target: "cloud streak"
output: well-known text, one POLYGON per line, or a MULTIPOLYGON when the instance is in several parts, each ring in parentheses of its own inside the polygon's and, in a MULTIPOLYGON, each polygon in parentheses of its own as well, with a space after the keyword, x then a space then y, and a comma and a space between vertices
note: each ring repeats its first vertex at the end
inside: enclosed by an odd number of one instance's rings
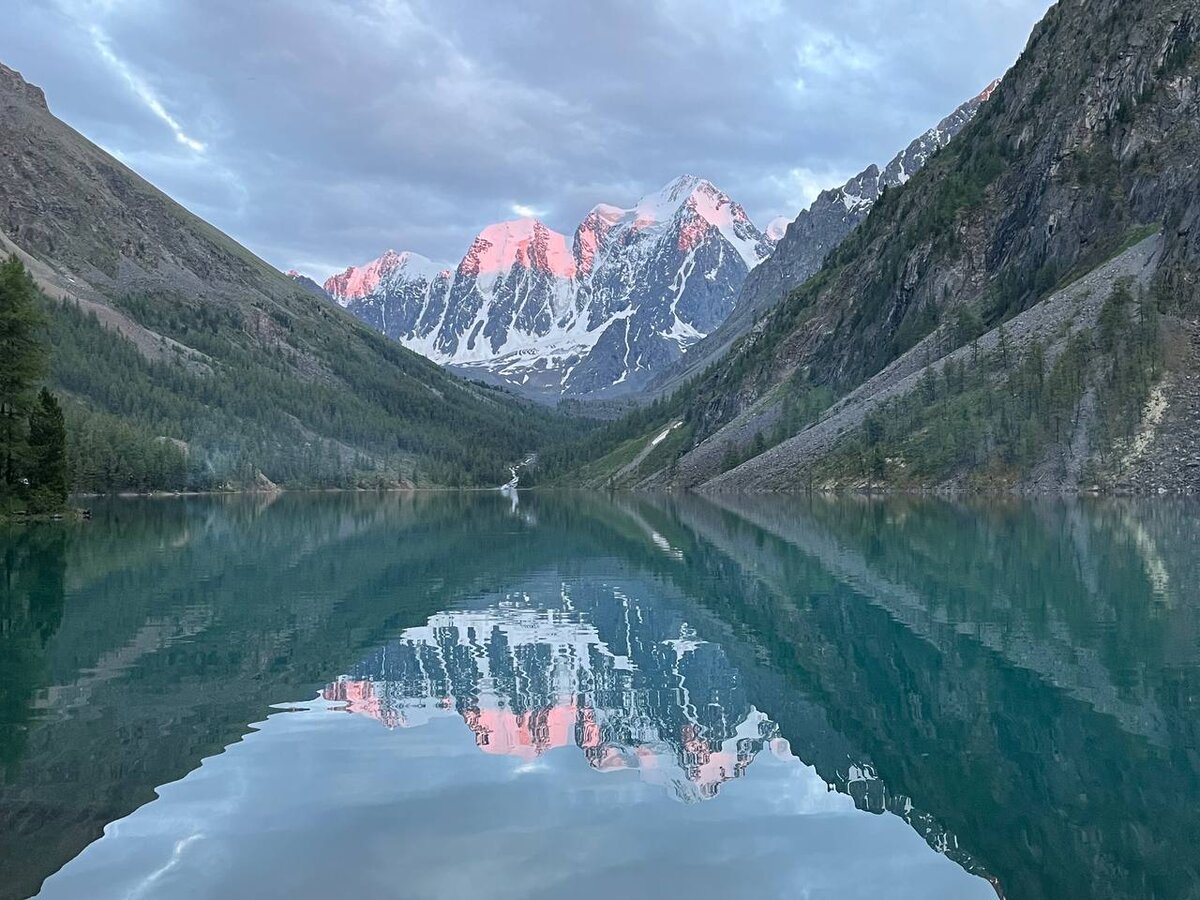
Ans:
POLYGON ((124 81, 132 92, 143 102, 148 110, 169 127, 177 142, 196 153, 203 153, 206 148, 205 144, 189 136, 181 125, 167 110, 149 85, 140 77, 113 51, 105 34, 98 26, 94 25, 89 29, 96 52, 124 81))
POLYGON ((288 4, 217 0, 31 3, 0 0, 9 27, 0 32, 0 58, 45 88, 54 111, 99 144, 138 164, 143 175, 275 264, 321 277, 392 247, 458 260, 482 225, 529 213, 568 233, 597 201, 625 207, 685 171, 707 177, 733 195, 759 224, 797 212, 816 192, 889 157, 1012 64, 1050 0, 632 0, 591 3, 468 3, 463 0, 300 0, 288 4))

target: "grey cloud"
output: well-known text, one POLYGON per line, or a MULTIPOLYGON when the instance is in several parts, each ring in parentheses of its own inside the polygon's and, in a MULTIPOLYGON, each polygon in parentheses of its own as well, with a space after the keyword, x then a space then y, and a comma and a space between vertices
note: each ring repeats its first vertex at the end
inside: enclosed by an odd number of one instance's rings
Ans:
POLYGON ((56 0, 46 3, 0 0, 0 12, 9 24, 0 35, 0 58, 46 89, 53 110, 180 200, 282 268, 296 266, 318 277, 392 247, 457 260, 480 226, 510 216, 514 203, 545 211, 548 224, 568 232, 596 201, 628 204, 684 171, 704 175, 731 193, 760 224, 779 214, 793 215, 812 192, 888 157, 1011 64, 1049 0, 695 0, 479 3, 468 0, 190 0, 56 0))

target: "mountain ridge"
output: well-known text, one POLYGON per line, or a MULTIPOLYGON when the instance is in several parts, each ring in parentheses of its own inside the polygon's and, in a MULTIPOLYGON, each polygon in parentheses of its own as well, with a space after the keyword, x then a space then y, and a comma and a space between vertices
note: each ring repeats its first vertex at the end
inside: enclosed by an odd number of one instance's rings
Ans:
POLYGON ((609 428, 609 442, 591 438, 588 449, 562 454, 585 463, 577 472, 584 480, 656 488, 670 486, 730 490, 857 490, 1200 491, 1200 431, 1193 412, 1200 407, 1200 183, 1194 161, 1200 150, 1200 23, 1188 0, 1133 4, 1094 0, 1054 5, 1033 31, 1025 50, 973 121, 907 183, 883 193, 867 217, 826 259, 820 271, 785 296, 721 360, 670 399, 609 428), (865 383, 894 365, 920 374, 872 415, 839 428, 814 456, 811 441, 865 383), (1069 309, 1052 329, 1023 329, 1019 344, 1008 333, 1007 324, 1026 313, 1047 314, 1062 293, 1090 283, 1095 305, 1069 309), (1107 263, 1133 263, 1151 235, 1159 235, 1147 279, 1107 263))
POLYGON ((864 219, 885 188, 902 184, 968 123, 995 88, 995 82, 913 141, 882 169, 873 165, 841 187, 825 191, 792 223, 776 218, 763 231, 754 226, 742 207, 706 179, 685 173, 628 207, 597 203, 576 227, 572 241, 533 217, 484 227, 458 265, 428 262, 412 267, 404 259, 425 260, 418 253, 390 251, 364 265, 350 267, 326 280, 323 288, 341 305, 388 336, 460 374, 507 387, 542 400, 627 401, 644 393, 665 394, 720 356, 782 289, 796 286, 818 268, 825 255, 864 219), (777 252, 779 246, 801 247, 800 262, 777 252), (487 280, 475 258, 486 254, 487 280))
POLYGON ((652 380, 648 390, 655 395, 667 394, 720 358, 754 323, 755 319, 818 271, 829 253, 865 220, 885 189, 900 187, 922 168, 932 155, 947 145, 973 119, 983 104, 989 100, 1000 83, 998 78, 917 138, 881 168, 873 163, 841 186, 822 191, 818 198, 787 225, 768 260, 748 274, 729 317, 711 334, 695 345, 681 361, 652 380))
POLYGON ((767 257, 774 243, 750 221, 743 208, 705 178, 684 174, 627 208, 601 202, 591 209, 569 238, 531 217, 485 226, 457 266, 437 263, 408 266, 419 254, 389 252, 364 266, 352 266, 327 280, 323 287, 334 300, 382 332, 439 363, 546 398, 565 396, 621 396, 632 392, 725 317, 736 288, 747 272, 767 257))
POLYGON ((569 423, 492 389, 461 382, 420 356, 393 344, 295 280, 290 279, 190 212, 50 113, 43 93, 11 68, 0 65, 0 235, 7 250, 21 252, 47 299, 53 386, 67 399, 78 487, 90 490, 242 486, 262 483, 351 487, 365 478, 376 484, 449 483, 501 483, 508 467, 569 423), (144 468, 157 446, 178 446, 186 472, 182 480, 144 468))

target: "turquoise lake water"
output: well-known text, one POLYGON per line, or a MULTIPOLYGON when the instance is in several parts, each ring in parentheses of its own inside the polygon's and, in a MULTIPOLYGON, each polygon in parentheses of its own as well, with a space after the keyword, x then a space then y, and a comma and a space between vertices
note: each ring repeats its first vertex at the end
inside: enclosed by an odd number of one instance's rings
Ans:
POLYGON ((0 897, 95 898, 323 897, 486 898, 1182 898, 1200 893, 1200 507, 1182 502, 893 500, 534 494, 312 495, 95 501, 92 522, 0 530, 0 897))

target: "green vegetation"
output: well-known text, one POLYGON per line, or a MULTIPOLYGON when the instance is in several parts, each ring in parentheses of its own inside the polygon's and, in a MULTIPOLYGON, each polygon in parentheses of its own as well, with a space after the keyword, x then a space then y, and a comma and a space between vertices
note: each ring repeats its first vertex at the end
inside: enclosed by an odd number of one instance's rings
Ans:
POLYGON ((294 488, 376 486, 406 479, 419 485, 462 486, 499 484, 507 479, 507 468, 544 442, 583 431, 591 423, 564 418, 487 386, 463 384, 368 329, 331 329, 321 335, 313 324, 277 312, 276 323, 289 337, 267 346, 235 312, 145 295, 124 297, 119 305, 135 320, 165 337, 154 359, 70 301, 51 307, 52 380, 66 395, 73 487, 86 491, 208 490, 252 485, 261 473, 280 485, 294 488), (319 344, 330 370, 300 378, 296 368, 318 362, 298 360, 295 345, 319 344), (188 353, 167 342, 168 338, 203 354, 188 353))
POLYGON ((779 418, 773 427, 768 442, 769 446, 773 447, 795 435, 806 427, 816 422, 819 416, 834 403, 836 396, 830 387, 808 383, 805 373, 797 371, 783 386, 783 399, 779 418))
MULTIPOLYGON (((574 438, 551 445, 541 456, 537 470, 528 479, 523 474, 522 483, 530 484, 537 475, 546 481, 559 480, 570 474, 570 482, 594 483, 597 479, 603 480, 627 464, 659 433, 673 421, 678 421, 687 389, 667 399, 659 399, 644 407, 635 409, 618 420, 604 424, 574 438)), ((664 443, 674 448, 692 433, 689 419, 684 428, 675 430, 664 443)), ((656 447, 655 458, 659 458, 656 447)))
POLYGON ((62 409, 54 396, 44 388, 38 394, 37 385, 46 368, 47 349, 41 338, 43 321, 35 285, 19 260, 14 256, 0 265, 0 517, 20 511, 38 514, 58 512, 64 506, 67 494, 66 439, 62 409))
POLYGON ((247 322, 234 307, 184 302, 177 296, 140 295, 123 297, 118 306, 133 320, 160 336, 157 346, 138 344, 73 301, 52 302, 37 287, 15 258, 0 267, 0 453, 5 508, 47 512, 61 507, 66 488, 78 492, 218 490, 263 484, 264 477, 285 487, 374 487, 406 481, 423 486, 489 486, 507 481, 508 467, 544 444, 568 442, 593 425, 519 400, 498 389, 463 383, 366 328, 339 327, 337 311, 321 308, 308 320, 276 310, 270 324, 247 322), (43 374, 61 399, 36 391, 43 374), (321 354, 306 359, 296 347, 319 347, 321 354), (273 340, 261 333, 271 328, 288 338, 273 340))
POLYGON ((68 492, 67 443, 65 419, 61 405, 53 394, 43 386, 30 413, 28 442, 29 454, 28 476, 30 510, 37 513, 57 511, 64 505, 68 492))
POLYGON ((1050 445, 1069 445, 1085 413, 1082 401, 1091 388, 1096 401, 1088 419, 1082 422, 1102 449, 1133 435, 1152 384, 1161 375, 1161 338, 1155 306, 1151 301, 1136 302, 1127 283, 1120 283, 1104 303, 1095 335, 1080 331, 1071 336, 1053 361, 1048 359, 1046 346, 1038 340, 1018 357, 1001 328, 997 349, 970 361, 949 360, 938 370, 927 368, 916 390, 871 413, 855 436, 827 458, 814 474, 818 480, 884 482, 898 487, 930 485, 966 475, 973 484, 1008 483, 1029 472, 1043 458, 1050 445))
POLYGON ((1163 374, 1164 358, 1158 307, 1152 299, 1146 298, 1138 302, 1126 285, 1119 285, 1103 306, 1099 321, 1098 345, 1107 363, 1097 383, 1097 432, 1100 464, 1106 466, 1112 465, 1111 451, 1134 438, 1152 388, 1163 374))

